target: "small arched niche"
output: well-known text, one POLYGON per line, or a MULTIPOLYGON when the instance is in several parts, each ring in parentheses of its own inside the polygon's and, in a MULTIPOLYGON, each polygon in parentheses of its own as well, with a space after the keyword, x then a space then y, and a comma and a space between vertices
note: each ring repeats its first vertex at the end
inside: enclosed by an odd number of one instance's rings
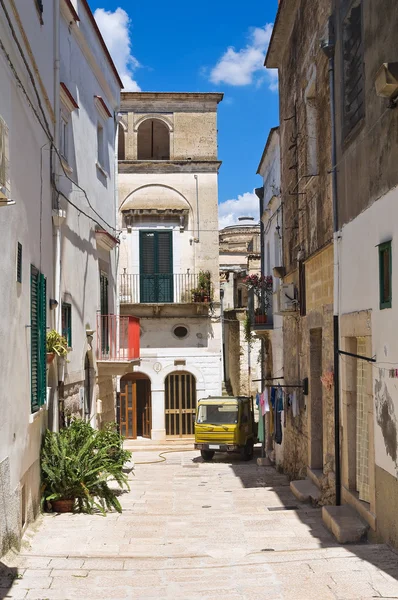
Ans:
POLYGON ((170 160, 170 136, 168 127, 159 119, 147 119, 138 127, 137 152, 138 160, 170 160))

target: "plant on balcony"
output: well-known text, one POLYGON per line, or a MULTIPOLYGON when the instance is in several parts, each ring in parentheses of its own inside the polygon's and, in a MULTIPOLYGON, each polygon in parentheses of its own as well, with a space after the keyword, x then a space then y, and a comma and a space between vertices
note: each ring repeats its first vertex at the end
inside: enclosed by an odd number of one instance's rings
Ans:
POLYGON ((80 419, 73 419, 69 427, 57 432, 46 431, 41 451, 42 502, 46 504, 50 503, 52 509, 58 512, 71 512, 75 506, 80 512, 91 513, 97 509, 105 515, 107 510, 114 509, 121 513, 121 506, 117 496, 117 491, 109 486, 110 481, 116 481, 121 488, 125 487, 129 489, 127 476, 123 471, 123 466, 131 457, 131 453, 123 450, 122 444, 123 439, 117 432, 116 428, 112 426, 103 431, 95 431, 90 424, 80 419))
POLYGON ((192 289, 192 298, 193 302, 211 302, 211 275, 209 271, 200 270, 198 277, 198 284, 197 288, 192 289))
POLYGON ((244 334, 244 338, 247 344, 251 347, 252 347, 254 341, 253 337, 252 326, 250 315, 248 311, 247 311, 243 322, 244 334))
POLYGON ((68 344, 66 338, 55 330, 51 330, 47 333, 46 340, 47 364, 51 363, 54 359, 55 355, 59 357, 65 358, 68 352, 68 344))

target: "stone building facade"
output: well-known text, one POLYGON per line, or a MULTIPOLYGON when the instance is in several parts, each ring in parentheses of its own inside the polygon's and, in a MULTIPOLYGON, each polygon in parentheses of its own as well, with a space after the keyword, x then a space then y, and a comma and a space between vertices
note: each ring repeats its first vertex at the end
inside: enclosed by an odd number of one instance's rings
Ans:
POLYGON ((385 65, 389 61, 398 61, 396 46, 396 33, 398 25, 398 5, 392 0, 371 2, 349 1, 333 3, 335 41, 334 64, 337 164, 337 200, 339 235, 339 294, 340 346, 342 350, 374 359, 375 363, 348 356, 341 356, 341 427, 342 501, 354 507, 368 527, 370 536, 398 547, 398 438, 397 434, 398 396, 397 374, 398 362, 398 347, 395 326, 397 322, 397 292, 398 282, 396 265, 398 230, 398 172, 396 166, 398 154, 398 111, 396 99, 378 96, 376 88, 384 90, 386 69, 396 73, 397 63, 385 65))
POLYGON ((334 475, 334 438, 333 391, 322 385, 320 377, 333 369, 333 270, 330 123, 328 61, 321 49, 320 42, 326 30, 331 9, 331 1, 296 0, 289 2, 285 0, 280 3, 266 60, 266 67, 278 68, 280 101, 281 196, 283 215, 283 284, 292 284, 296 311, 283 314, 284 385, 298 385, 299 405, 298 416, 288 414, 282 466, 291 477, 305 478, 309 474, 321 489, 321 503, 333 501, 334 475), (304 378, 309 379, 309 394, 304 396, 301 384, 304 378))
POLYGON ((219 237, 220 251, 220 283, 223 294, 223 337, 224 379, 227 390, 234 395, 248 395, 255 394, 259 388, 258 382, 253 380, 260 378, 261 368, 261 349, 259 340, 252 335, 251 322, 251 316, 248 311, 248 290, 244 280, 249 275, 260 273, 260 226, 242 219, 240 224, 226 227, 220 231, 219 237))
POLYGON ((218 241, 218 202, 217 179, 220 163, 217 157, 217 105, 222 99, 222 94, 180 93, 122 93, 119 132, 119 224, 122 231, 119 264, 119 286, 120 314, 124 317, 133 315, 141 319, 141 363, 120 379, 118 417, 123 435, 133 438, 141 436, 156 439, 193 435, 193 416, 197 400, 203 396, 221 394, 222 372, 218 241))

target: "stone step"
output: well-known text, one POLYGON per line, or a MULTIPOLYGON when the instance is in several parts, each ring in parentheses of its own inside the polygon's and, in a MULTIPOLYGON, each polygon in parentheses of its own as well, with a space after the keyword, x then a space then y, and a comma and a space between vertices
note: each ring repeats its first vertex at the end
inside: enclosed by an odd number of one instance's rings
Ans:
POLYGON ((350 506, 346 504, 341 506, 322 506, 322 514, 323 520, 326 526, 333 534, 339 543, 343 544, 352 543, 357 543, 366 538, 367 531, 369 527, 359 516, 357 512, 350 506))
POLYGON ((324 475, 323 474, 323 470, 321 469, 312 469, 309 467, 307 467, 307 478, 311 479, 314 484, 315 485, 320 489, 321 485, 321 481, 324 475))
POLYGON ((298 480, 290 482, 290 488, 295 497, 299 500, 303 502, 310 502, 315 505, 319 500, 321 495, 320 491, 316 485, 308 478, 304 480, 298 480))

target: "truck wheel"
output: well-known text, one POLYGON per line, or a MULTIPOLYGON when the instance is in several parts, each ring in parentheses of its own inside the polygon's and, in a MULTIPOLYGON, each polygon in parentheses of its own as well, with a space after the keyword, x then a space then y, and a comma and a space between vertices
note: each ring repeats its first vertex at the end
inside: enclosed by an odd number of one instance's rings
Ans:
POLYGON ((204 461, 210 461, 213 459, 215 452, 210 450, 201 450, 201 455, 204 461))
POLYGON ((244 447, 241 450, 241 460, 248 461, 252 459, 253 457, 254 451, 253 444, 253 440, 248 440, 244 447))

